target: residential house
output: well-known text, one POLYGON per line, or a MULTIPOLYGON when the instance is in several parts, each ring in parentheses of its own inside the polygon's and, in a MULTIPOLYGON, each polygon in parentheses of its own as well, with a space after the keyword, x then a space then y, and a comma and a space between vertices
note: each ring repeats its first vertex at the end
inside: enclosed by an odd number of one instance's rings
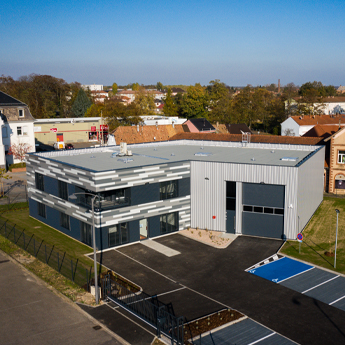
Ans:
POLYGON ((1 91, 0 92, 0 109, 1 117, 0 121, 1 127, 0 150, 0 166, 5 167, 10 164, 16 163, 20 163, 20 160, 16 158, 11 153, 11 147, 13 144, 23 146, 29 152, 35 152, 34 125, 34 119, 30 112, 29 107, 22 102, 1 91))
POLYGON ((242 123, 243 124, 226 124, 226 126, 228 133, 233 134, 251 133, 252 133, 248 126, 246 124, 242 123))
POLYGON ((339 114, 337 115, 317 115, 311 116, 313 115, 301 116, 292 116, 287 119, 281 123, 281 136, 301 136, 317 125, 332 126, 337 125, 341 126, 345 126, 345 115, 339 114))
POLYGON ((184 123, 188 128, 190 132, 194 133, 205 132, 210 133, 214 133, 217 131, 216 130, 209 121, 204 118, 193 118, 195 119, 190 119, 188 120, 184 123))

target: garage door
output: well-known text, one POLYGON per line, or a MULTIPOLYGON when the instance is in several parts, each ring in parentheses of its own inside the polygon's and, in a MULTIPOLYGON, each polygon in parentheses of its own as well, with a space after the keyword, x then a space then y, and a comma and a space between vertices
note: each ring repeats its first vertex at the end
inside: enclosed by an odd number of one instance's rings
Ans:
POLYGON ((285 187, 278 185, 272 185, 248 183, 243 183, 242 204, 243 204, 242 217, 242 234, 249 235, 283 239, 284 237, 284 209, 285 187))

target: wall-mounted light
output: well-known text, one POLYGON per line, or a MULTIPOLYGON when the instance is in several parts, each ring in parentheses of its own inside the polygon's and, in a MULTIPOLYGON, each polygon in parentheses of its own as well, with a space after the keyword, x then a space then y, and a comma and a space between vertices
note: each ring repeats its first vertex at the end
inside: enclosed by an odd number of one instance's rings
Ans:
POLYGON ((207 177, 205 177, 205 180, 209 180, 209 178, 207 177))

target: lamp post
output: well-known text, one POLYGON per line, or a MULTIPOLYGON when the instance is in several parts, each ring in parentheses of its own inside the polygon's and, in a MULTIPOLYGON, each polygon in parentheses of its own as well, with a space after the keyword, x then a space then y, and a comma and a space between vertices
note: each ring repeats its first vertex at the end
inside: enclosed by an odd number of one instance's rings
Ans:
POLYGON ((99 304, 99 300, 98 281, 97 269, 96 250, 96 244, 95 227, 94 206, 94 202, 96 198, 100 198, 99 196, 94 194, 88 193, 74 193, 68 197, 73 200, 74 200, 78 199, 76 195, 80 194, 81 195, 88 195, 92 196, 91 202, 92 216, 92 234, 93 238, 94 264, 94 269, 95 289, 95 296, 96 304, 99 304))
POLYGON ((340 212, 338 209, 335 210, 337 215, 336 229, 336 233, 335 248, 334 263, 334 268, 336 268, 336 257, 337 243, 338 227, 338 216, 340 212))

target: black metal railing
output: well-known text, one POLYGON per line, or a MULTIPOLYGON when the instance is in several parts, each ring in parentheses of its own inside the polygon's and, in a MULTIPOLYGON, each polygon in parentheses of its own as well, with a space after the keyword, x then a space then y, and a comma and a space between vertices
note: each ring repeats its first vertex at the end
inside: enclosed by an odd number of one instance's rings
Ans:
POLYGON ((68 255, 66 252, 62 252, 56 249, 54 245, 53 246, 47 245, 44 241, 33 234, 26 233, 24 229, 21 228, 9 221, 0 218, 0 234, 42 262, 45 263, 67 278, 71 280, 81 287, 85 288, 88 291, 90 291, 91 277, 93 277, 92 265, 86 266, 82 263, 68 255))
MULTIPOLYGON (((129 205, 129 200, 131 200, 127 197, 121 196, 108 200, 110 199, 103 199, 99 200, 97 197, 94 202, 94 207, 96 210, 99 209, 105 209, 121 207, 128 205, 129 205)), ((76 203, 85 207, 90 208, 91 208, 91 201, 92 197, 81 195, 77 195, 77 198, 76 203)))
POLYGON ((107 298, 130 312, 155 328, 156 328, 158 337, 162 333, 171 340, 171 344, 183 345, 184 331, 184 326, 183 317, 177 317, 169 312, 168 311, 168 306, 159 301, 157 297, 148 295, 143 292, 135 293, 129 290, 114 280, 107 274, 102 281, 103 298, 107 297, 107 298))

